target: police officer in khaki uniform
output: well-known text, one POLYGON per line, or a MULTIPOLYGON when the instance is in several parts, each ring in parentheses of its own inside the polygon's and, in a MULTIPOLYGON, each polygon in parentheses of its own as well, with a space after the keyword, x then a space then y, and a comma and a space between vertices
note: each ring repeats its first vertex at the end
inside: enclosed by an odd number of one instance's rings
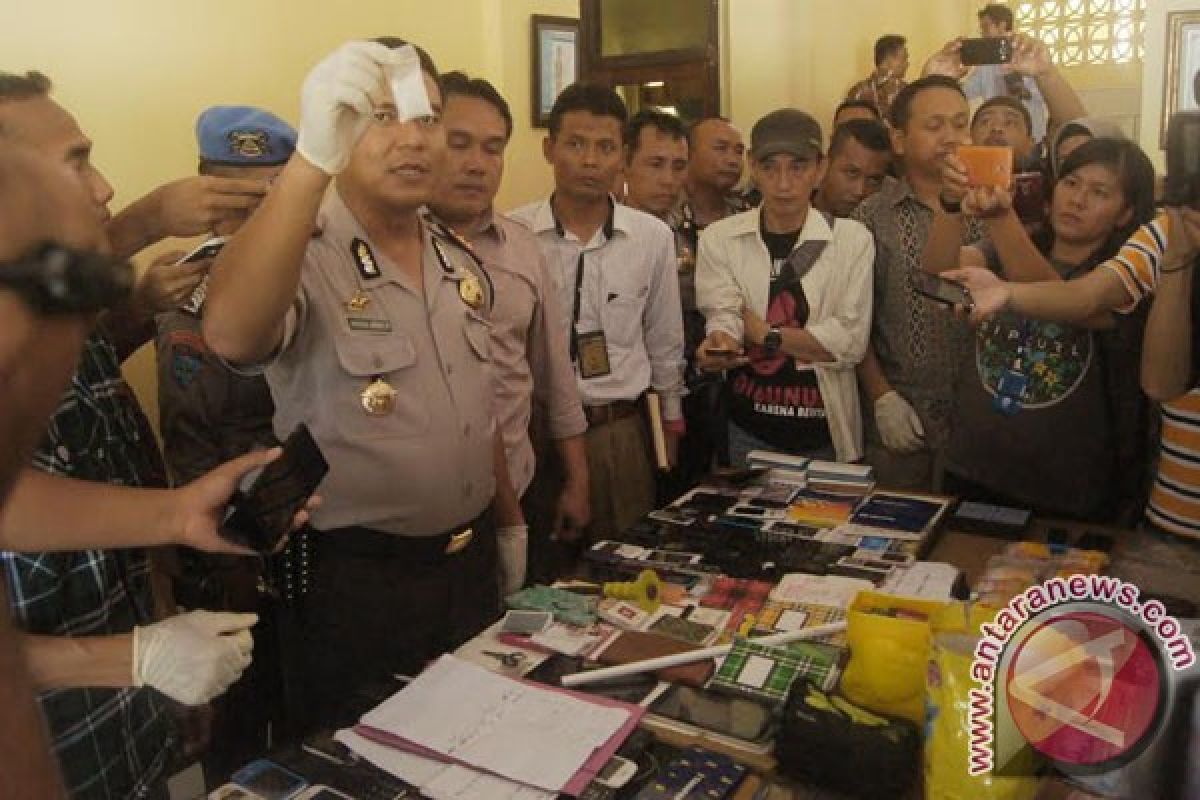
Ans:
POLYGON ((309 704, 315 725, 343 724, 363 710, 346 705, 355 690, 399 672, 415 674, 427 661, 475 634, 497 617, 495 525, 523 524, 492 414, 488 314, 493 298, 488 274, 453 235, 421 216, 444 151, 437 72, 428 55, 396 38, 345 44, 314 68, 304 83, 297 153, 285 167, 264 204, 220 254, 213 268, 204 322, 207 344, 231 364, 264 365, 276 404, 275 431, 282 439, 299 423, 307 424, 331 467, 320 490, 325 504, 313 517, 317 566, 306 619, 309 704))

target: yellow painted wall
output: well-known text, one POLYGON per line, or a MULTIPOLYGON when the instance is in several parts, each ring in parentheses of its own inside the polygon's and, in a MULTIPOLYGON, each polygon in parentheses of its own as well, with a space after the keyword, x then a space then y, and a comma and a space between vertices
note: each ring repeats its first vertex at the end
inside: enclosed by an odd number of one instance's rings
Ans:
POLYGON ((759 117, 773 109, 790 105, 811 112, 826 128, 848 88, 873 70, 873 45, 877 37, 887 32, 907 36, 911 60, 909 79, 916 77, 925 58, 952 38, 975 30, 975 11, 979 5, 969 0, 728 0, 723 6, 728 84, 726 111, 745 134, 759 117))
MULTIPOLYGON (((344 40, 384 34, 399 35, 426 46, 442 70, 459 69, 491 78, 512 104, 516 125, 501 208, 548 192, 552 179, 540 156, 540 133, 530 129, 530 14, 578 15, 577 0, 359 0, 333 4, 324 0, 205 0, 196 3, 171 0, 48 0, 38 3, 3 0, 5 24, 0 29, 0 70, 39 69, 55 79, 57 100, 74 112, 96 144, 95 161, 116 186, 115 210, 161 183, 195 172, 193 124, 197 113, 212 103, 260 104, 295 122, 302 78, 316 61, 344 40)), ((152 351, 146 347, 127 364, 127 374, 152 419, 157 419, 152 351)))
MULTIPOLYGON (((320 0, 207 0, 195 3, 154 0, 48 0, 39 4, 2 0, 10 9, 0 33, 0 69, 40 69, 56 79, 56 95, 96 140, 96 161, 117 187, 116 209, 157 185, 195 169, 192 125, 197 111, 216 102, 263 105, 290 119, 297 118, 299 83, 315 61, 345 39, 380 34, 398 34, 427 46, 441 69, 461 69, 490 78, 511 103, 516 123, 497 207, 511 208, 547 193, 553 181, 539 148, 544 131, 530 128, 530 14, 578 17, 579 0, 352 0, 338 5, 320 0)), ((915 78, 925 57, 951 38, 976 31, 975 0, 723 0, 721 33, 724 112, 747 133, 756 119, 776 107, 791 105, 811 111, 826 127, 846 88, 872 70, 872 42, 883 32, 907 35, 912 61, 909 76, 915 78)), ((1197 8, 1200 0, 1149 0, 1147 76, 1143 94, 1143 142, 1157 147, 1157 104, 1160 97, 1165 8, 1197 8)), ((1140 67, 1077 67, 1067 77, 1081 89, 1140 85, 1140 67)), ((130 379, 152 417, 156 417, 151 353, 146 349, 127 365, 130 379)))
MULTIPOLYGON (((978 36, 977 10, 984 4, 978 0, 730 0, 723 3, 726 95, 726 112, 745 133, 762 114, 788 104, 811 112, 826 127, 849 86, 872 71, 874 39, 887 32, 907 36, 911 62, 908 78, 915 80, 925 59, 955 36, 978 36)), ((1079 90, 1141 87, 1141 64, 1065 67, 1064 76, 1079 90)), ((1197 6, 1197 0, 1149 0, 1150 8, 1168 3, 1197 6)), ((1148 62, 1161 35, 1148 39, 1148 62)))

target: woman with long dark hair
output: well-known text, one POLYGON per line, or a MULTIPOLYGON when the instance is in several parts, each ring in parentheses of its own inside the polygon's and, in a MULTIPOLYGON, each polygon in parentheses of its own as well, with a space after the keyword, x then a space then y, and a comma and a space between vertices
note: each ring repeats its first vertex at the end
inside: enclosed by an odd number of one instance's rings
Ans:
MULTIPOLYGON (((956 397, 957 420, 945 457, 947 491, 969 498, 1028 507, 1045 514, 1109 521, 1132 514, 1140 503, 1140 480, 1131 478, 1132 466, 1145 458, 1140 446, 1145 411, 1137 385, 1137 347, 1141 334, 1142 318, 1098 313, 1078 325, 1045 321, 1007 311, 981 322, 970 358, 973 369, 963 369, 956 397)), ((939 273, 952 266, 978 268, 973 272, 1020 281, 1067 281, 1087 274, 1115 255, 1130 236, 1154 215, 1152 164, 1135 143, 1111 139, 1095 139, 1080 146, 1065 159, 1052 191, 1048 226, 1034 241, 1028 238, 1014 217, 1005 191, 985 188, 967 190, 955 159, 948 160, 945 196, 959 193, 963 212, 986 220, 990 239, 960 250, 945 245, 956 241, 962 214, 938 214, 925 253, 925 270, 939 273)))

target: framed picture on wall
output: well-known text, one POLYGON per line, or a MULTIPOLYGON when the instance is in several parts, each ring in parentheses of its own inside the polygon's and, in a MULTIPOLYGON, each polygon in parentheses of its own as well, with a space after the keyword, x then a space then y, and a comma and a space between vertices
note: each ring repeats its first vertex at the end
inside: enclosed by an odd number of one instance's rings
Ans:
POLYGON ((571 18, 540 15, 532 15, 532 126, 537 127, 546 127, 549 114, 556 98, 562 90, 577 80, 579 59, 579 21, 571 18))
POLYGON ((1167 47, 1165 63, 1164 97, 1161 130, 1161 146, 1166 147, 1168 121, 1174 112, 1200 110, 1200 11, 1182 11, 1169 13, 1167 17, 1167 47))

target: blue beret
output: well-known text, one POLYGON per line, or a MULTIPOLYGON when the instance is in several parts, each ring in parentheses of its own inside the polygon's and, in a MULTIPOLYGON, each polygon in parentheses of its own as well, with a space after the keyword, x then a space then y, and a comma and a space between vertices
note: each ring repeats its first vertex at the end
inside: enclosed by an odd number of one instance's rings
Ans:
POLYGON ((294 150, 296 142, 296 132, 288 123, 269 112, 249 106, 214 106, 201 113, 196 122, 196 134, 200 160, 211 164, 234 166, 276 166, 286 162, 294 150))

